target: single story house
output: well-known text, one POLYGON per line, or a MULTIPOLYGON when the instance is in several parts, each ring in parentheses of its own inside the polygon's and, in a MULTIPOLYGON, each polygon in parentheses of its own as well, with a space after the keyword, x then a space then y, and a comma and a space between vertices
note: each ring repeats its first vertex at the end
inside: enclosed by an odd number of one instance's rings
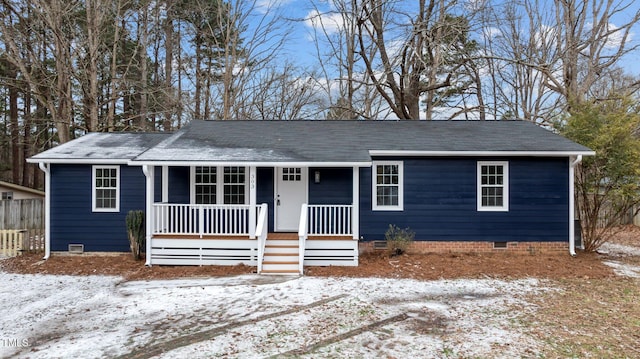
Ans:
POLYGON ((414 250, 567 250, 574 255, 574 166, 593 151, 529 122, 519 121, 194 121, 174 133, 92 133, 29 158, 44 170, 47 189, 47 258, 51 251, 129 251, 124 217, 130 209, 146 211, 146 265, 190 265, 243 263, 257 266, 259 273, 301 273, 306 265, 357 265, 359 252, 382 242, 390 224, 415 231, 414 250))
POLYGON ((10 200, 33 199, 44 199, 45 195, 45 192, 28 187, 4 181, 0 181, 0 200, 10 200))

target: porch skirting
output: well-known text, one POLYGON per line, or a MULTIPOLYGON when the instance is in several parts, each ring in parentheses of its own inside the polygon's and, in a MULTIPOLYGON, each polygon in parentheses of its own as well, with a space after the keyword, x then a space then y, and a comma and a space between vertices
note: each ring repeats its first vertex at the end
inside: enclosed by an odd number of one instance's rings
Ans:
MULTIPOLYGON (((245 236, 231 236, 205 235, 201 238, 197 235, 174 235, 160 234, 153 237, 151 247, 151 265, 233 265, 242 264, 250 266, 257 266, 259 261, 258 240, 249 238, 245 236)), ((358 242, 346 236, 317 236, 306 239, 304 250, 304 266, 358 266, 358 242)), ((298 240, 295 234, 276 234, 269 237, 268 243, 286 244, 285 248, 295 246, 294 254, 298 252, 298 240)), ((297 254, 294 260, 298 260, 297 254)))
MULTIPOLYGON (((568 249, 568 242, 485 242, 475 241, 471 242, 461 241, 414 241, 408 250, 409 253, 450 253, 454 252, 463 253, 478 253, 505 252, 526 254, 543 253, 566 253, 568 249)), ((377 247, 373 241, 368 242, 360 242, 359 247, 360 253, 365 253, 375 251, 384 250, 377 247)))
POLYGON ((258 252, 258 244, 257 240, 245 239, 229 238, 233 240, 211 239, 153 239, 151 247, 151 263, 154 265, 232 265, 243 264, 253 266, 257 266, 258 252))

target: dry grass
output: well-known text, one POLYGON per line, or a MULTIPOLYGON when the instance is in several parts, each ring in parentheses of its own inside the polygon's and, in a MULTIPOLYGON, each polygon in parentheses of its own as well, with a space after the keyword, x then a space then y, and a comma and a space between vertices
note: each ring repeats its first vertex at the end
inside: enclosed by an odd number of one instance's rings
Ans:
POLYGON ((640 282, 634 279, 618 278, 614 280, 608 279, 593 279, 589 280, 573 279, 565 279, 555 282, 560 291, 550 292, 535 298, 531 298, 532 302, 538 305, 538 309, 522 322, 530 327, 530 334, 547 344, 540 356, 546 358, 636 358, 640 357, 640 282))

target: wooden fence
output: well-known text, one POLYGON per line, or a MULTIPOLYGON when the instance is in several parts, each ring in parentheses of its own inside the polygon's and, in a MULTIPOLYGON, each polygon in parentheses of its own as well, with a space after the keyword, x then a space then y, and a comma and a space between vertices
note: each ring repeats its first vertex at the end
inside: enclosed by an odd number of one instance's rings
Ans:
POLYGON ((0 201, 0 252, 6 256, 19 254, 23 252, 34 252, 43 251, 45 246, 44 235, 44 199, 23 199, 21 200, 4 200, 0 201))

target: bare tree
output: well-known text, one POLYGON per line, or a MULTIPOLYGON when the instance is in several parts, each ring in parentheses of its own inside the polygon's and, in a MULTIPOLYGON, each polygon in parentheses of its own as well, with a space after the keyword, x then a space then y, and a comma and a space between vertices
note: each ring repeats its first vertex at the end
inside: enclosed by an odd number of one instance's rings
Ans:
POLYGON ((322 99, 317 94, 317 89, 313 74, 300 73, 298 69, 292 64, 285 64, 282 68, 274 67, 262 72, 260 77, 255 78, 256 83, 248 101, 252 102, 251 112, 247 113, 244 118, 252 118, 264 120, 291 120, 316 118, 323 107, 322 99))
MULTIPOLYGON (((383 104, 384 100, 376 91, 370 77, 366 75, 366 70, 360 56, 361 50, 358 41, 358 33, 357 28, 360 5, 359 0, 332 0, 332 1, 314 3, 314 8, 304 20, 311 27, 318 64, 321 76, 316 79, 316 86, 323 90, 328 100, 329 106, 326 112, 326 118, 333 119, 353 119, 360 118, 369 119, 384 118, 388 112, 383 104)), ((374 57, 378 49, 370 43, 366 49, 367 56, 374 57)))
MULTIPOLYGON (((637 45, 630 42, 630 33, 640 18, 640 12, 630 12, 633 1, 628 0, 618 1, 576 1, 572 0, 547 2, 536 0, 514 1, 506 2, 497 12, 495 8, 487 7, 483 17, 484 46, 491 82, 487 87, 489 96, 493 98, 493 111, 498 118, 502 109, 503 116, 514 117, 549 124, 548 120, 566 111, 572 112, 571 104, 577 104, 589 99, 594 86, 611 71, 619 71, 621 61, 637 50, 637 45)), ((606 93, 626 92, 625 88, 609 88, 606 93)))
POLYGON ((409 4, 376 0, 363 0, 360 5, 357 27, 360 55, 365 65, 367 74, 381 96, 385 99, 393 113, 400 119, 421 119, 420 102, 424 95, 426 107, 425 118, 432 119, 435 108, 437 92, 452 86, 453 81, 469 58, 462 55, 466 40, 463 28, 459 26, 458 18, 451 15, 455 9, 456 2, 447 0, 420 0, 409 4), (366 50, 370 44, 377 50, 373 53, 366 50), (408 7, 415 11, 407 11, 408 7))

